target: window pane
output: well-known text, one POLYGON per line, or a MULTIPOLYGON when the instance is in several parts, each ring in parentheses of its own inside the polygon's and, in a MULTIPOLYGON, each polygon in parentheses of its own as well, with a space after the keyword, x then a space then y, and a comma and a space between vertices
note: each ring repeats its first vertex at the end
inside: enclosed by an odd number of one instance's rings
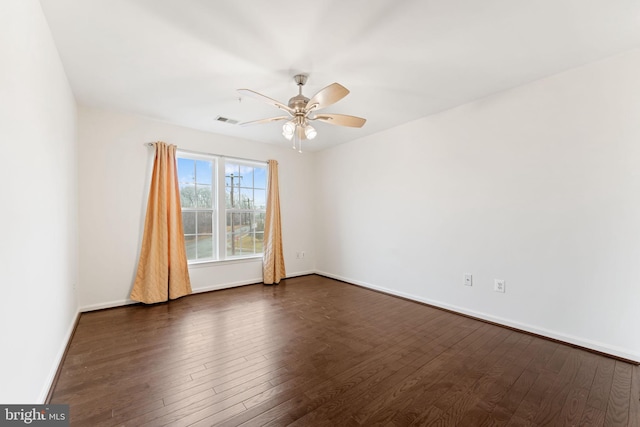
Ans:
POLYGON ((183 227, 184 233, 185 234, 196 234, 196 213, 194 212, 182 212, 183 227))
POLYGON ((234 256, 250 254, 254 254, 254 242, 253 233, 248 233, 243 232, 239 233, 227 233, 227 256, 234 256))
POLYGON ((231 165, 227 164, 225 168, 225 187, 231 187, 236 188, 241 186, 243 178, 239 170, 239 165, 231 165))
POLYGON ((239 166, 235 164, 231 164, 227 163, 225 167, 225 185, 226 205, 229 209, 229 207, 238 207, 240 203, 239 192, 240 184, 241 180, 241 176, 239 172, 239 166))
POLYGON ((254 238, 253 233, 242 233, 239 237, 240 250, 242 254, 251 254, 255 253, 254 246, 254 238))
POLYGON ((255 224, 255 230, 258 232, 262 232, 264 231, 265 221, 265 213, 256 213, 254 218, 255 224))
POLYGON ((197 208, 212 208, 212 187, 204 185, 197 185, 197 208))
POLYGON ((255 168, 254 171, 254 186, 255 188, 266 189, 266 180, 267 182, 266 176, 267 176, 266 172, 266 168, 259 167, 261 168, 255 168))
POLYGON ((185 246, 187 255, 187 259, 190 260, 196 259, 196 236, 185 236, 185 246))
POLYGON ((240 197, 241 201, 239 207, 239 208, 244 209, 253 209, 253 189, 242 188, 240 191, 240 197))
POLYGON ((212 171, 213 163, 212 161, 198 160, 196 163, 196 182, 199 184, 205 184, 212 185, 212 171))
POLYGON ((227 255, 231 256, 240 255, 246 252, 244 249, 245 245, 246 236, 251 234, 252 217, 253 213, 239 213, 227 213, 227 227, 226 240, 227 255))
POLYGON ((257 232, 256 231, 255 236, 256 253, 261 253, 263 252, 263 248, 264 234, 261 232, 257 232))
MULTIPOLYGON (((225 164, 225 175, 227 184, 225 185, 230 185, 230 175, 238 176, 240 175, 239 166, 239 165, 232 162, 226 161, 225 164)), ((235 181, 235 184, 237 184, 237 181, 235 181)))
POLYGON ((231 216, 231 220, 232 220, 230 224, 227 224, 231 226, 231 231, 235 231, 241 224, 241 214, 239 213, 232 213, 231 216))
POLYGON ((248 188, 252 188, 253 186, 253 167, 241 165, 240 168, 240 176, 242 177, 240 181, 240 186, 243 187, 248 188))
POLYGON ((237 231, 241 231, 246 232, 251 230, 253 222, 252 220, 253 218, 253 213, 243 213, 241 214, 242 222, 242 229, 240 230, 235 230, 237 231))
POLYGON ((180 186, 180 190, 181 206, 184 208, 192 208, 196 206, 196 196, 195 185, 192 184, 190 185, 185 184, 180 186))
POLYGON ((191 159, 177 158, 178 176, 179 183, 186 184, 195 183, 195 161, 191 159))
POLYGON ((236 253, 237 236, 234 233, 236 229, 240 227, 240 222, 241 218, 239 213, 227 213, 226 224, 226 231, 227 229, 226 238, 227 255, 235 255, 236 253))
POLYGON ((254 209, 266 209, 266 190, 261 190, 258 189, 254 190, 254 209))
POLYGON ((234 233, 227 233, 227 256, 235 256, 241 254, 241 240, 239 235, 234 233))
POLYGON ((226 186, 225 191, 226 207, 229 208, 235 208, 239 207, 240 203, 239 204, 240 197, 239 188, 235 187, 233 188, 233 192, 231 192, 231 188, 226 186))
POLYGON ((213 256, 213 239, 211 235, 200 236, 200 234, 197 238, 197 259, 212 258, 213 256))
POLYGON ((199 234, 212 234, 212 211, 199 211, 197 214, 197 229, 199 234))

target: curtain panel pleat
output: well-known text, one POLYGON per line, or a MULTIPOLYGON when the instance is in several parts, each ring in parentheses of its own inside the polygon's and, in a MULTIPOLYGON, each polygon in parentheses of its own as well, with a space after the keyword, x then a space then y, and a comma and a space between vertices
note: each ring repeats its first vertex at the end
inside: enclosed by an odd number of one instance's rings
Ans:
POLYGON ((176 146, 160 142, 155 142, 155 158, 147 207, 141 251, 134 284, 130 299, 149 304, 167 301, 191 294, 191 288, 184 239, 176 161, 176 146))
POLYGON ((267 201, 265 223, 263 253, 263 280, 264 284, 278 284, 286 275, 283 253, 281 226, 280 206, 278 176, 278 162, 274 160, 268 160, 269 173, 267 193, 267 201))

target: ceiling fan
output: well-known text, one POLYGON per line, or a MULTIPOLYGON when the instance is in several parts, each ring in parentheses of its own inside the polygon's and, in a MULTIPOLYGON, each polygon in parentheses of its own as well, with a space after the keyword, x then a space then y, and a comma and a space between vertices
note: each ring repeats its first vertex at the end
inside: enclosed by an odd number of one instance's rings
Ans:
POLYGON ((285 138, 293 141, 293 148, 302 152, 301 145, 302 140, 315 138, 318 131, 309 123, 316 120, 340 126, 361 127, 365 124, 366 119, 349 115, 328 113, 317 113, 317 111, 335 103, 349 94, 349 90, 336 82, 322 89, 309 99, 302 94, 302 87, 307 81, 308 76, 303 74, 294 75, 294 80, 298 86, 300 93, 290 99, 287 105, 254 91, 247 89, 238 89, 238 93, 266 102, 284 111, 287 115, 268 118, 242 123, 241 126, 259 124, 285 120, 282 133, 285 138))

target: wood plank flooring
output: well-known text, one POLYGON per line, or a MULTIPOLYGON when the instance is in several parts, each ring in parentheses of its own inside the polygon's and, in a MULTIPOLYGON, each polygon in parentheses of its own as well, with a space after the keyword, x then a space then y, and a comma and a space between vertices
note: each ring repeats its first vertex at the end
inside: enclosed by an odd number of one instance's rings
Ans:
POLYGON ((155 306, 137 305, 81 314, 50 403, 70 403, 71 426, 360 426, 411 426, 415 425, 466 426, 640 426, 640 367, 572 347, 312 274, 287 280, 276 286, 255 285, 194 295, 155 306))

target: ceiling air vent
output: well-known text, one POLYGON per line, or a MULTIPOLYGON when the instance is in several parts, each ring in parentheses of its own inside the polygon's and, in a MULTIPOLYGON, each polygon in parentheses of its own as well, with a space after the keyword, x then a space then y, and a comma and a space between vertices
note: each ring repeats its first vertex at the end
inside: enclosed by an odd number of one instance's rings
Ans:
POLYGON ((221 116, 217 116, 215 119, 216 121, 233 125, 238 124, 238 120, 232 119, 225 117, 221 116))

